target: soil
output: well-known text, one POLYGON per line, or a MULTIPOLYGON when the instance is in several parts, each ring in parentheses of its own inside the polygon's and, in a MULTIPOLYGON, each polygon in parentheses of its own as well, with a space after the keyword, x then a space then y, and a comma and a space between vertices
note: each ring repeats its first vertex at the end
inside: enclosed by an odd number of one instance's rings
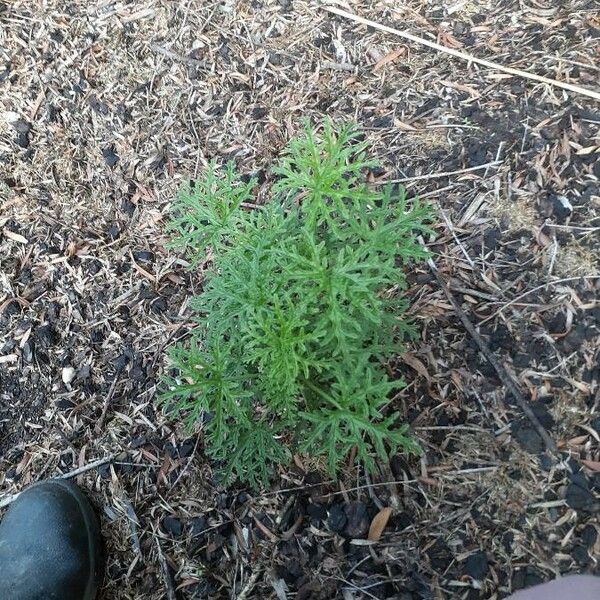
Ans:
MULTIPOLYGON (((498 598, 565 573, 599 573, 598 515, 600 508, 600 108, 589 98, 471 65, 331 15, 314 2, 280 0, 201 2, 13 2, 0 4, 0 499, 44 477, 58 476, 107 456, 113 461, 76 478, 100 512, 109 558, 102 600, 160 599, 172 589, 176 598, 379 599, 498 598), (427 241, 441 275, 489 347, 518 384, 560 451, 555 459, 464 328, 426 264, 409 272, 411 311, 421 333, 389 367, 407 383, 390 407, 401 411, 424 450, 420 457, 395 456, 369 477, 350 462, 342 481, 330 481, 315 460, 302 456, 273 476, 270 489, 224 488, 204 455, 201 423, 192 433, 164 416, 156 399, 169 345, 185 338, 193 324, 188 300, 202 288, 202 269, 190 271, 184 257, 168 247, 167 221, 170 202, 182 181, 199 176, 209 160, 233 160, 244 175, 259 175, 258 198, 268 198, 271 163, 307 117, 317 123, 325 117, 358 122, 382 166, 367 175, 374 182, 403 180, 411 196, 423 196, 439 213, 436 234, 427 241), (393 512, 378 542, 367 540, 372 520, 386 506, 393 512), (164 555, 170 571, 166 578, 158 554, 164 555)), ((600 24, 596 2, 583 0, 555 4, 471 1, 442 6, 412 0, 401 4, 367 0, 346 6, 354 12, 474 55, 597 90, 600 24)))

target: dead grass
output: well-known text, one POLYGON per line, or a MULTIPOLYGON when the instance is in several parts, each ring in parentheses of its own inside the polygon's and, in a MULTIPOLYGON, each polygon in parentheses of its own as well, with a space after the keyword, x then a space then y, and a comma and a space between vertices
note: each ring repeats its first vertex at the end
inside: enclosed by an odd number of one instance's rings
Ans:
POLYGON ((556 263, 557 273, 563 276, 592 276, 600 273, 600 258, 594 246, 590 247, 589 243, 583 243, 579 241, 572 241, 560 245, 557 254, 556 263))

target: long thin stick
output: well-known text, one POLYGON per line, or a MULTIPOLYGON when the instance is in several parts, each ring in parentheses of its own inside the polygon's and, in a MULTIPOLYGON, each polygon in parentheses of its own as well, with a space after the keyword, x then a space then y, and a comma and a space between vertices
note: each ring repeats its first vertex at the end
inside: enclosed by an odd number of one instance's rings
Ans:
MULTIPOLYGON (((542 439, 548 451, 555 455, 557 451, 555 443, 549 435, 528 402, 523 396, 513 379, 502 364, 495 357, 483 339, 462 309, 460 305, 451 292, 439 272, 434 262, 430 257, 427 261, 429 267, 446 297, 451 303, 456 314, 460 319, 466 329, 476 343, 482 353, 494 369, 503 384, 513 397, 515 401, 532 424, 535 429, 542 439)), ((425 243, 422 237, 418 237, 420 242, 425 248, 425 243)))
POLYGON ((457 175, 464 174, 486 169, 503 163, 500 161, 494 160, 494 161, 479 165, 458 170, 426 174, 410 177, 390 180, 382 181, 378 181, 377 184, 392 183, 404 183, 425 180, 447 177, 457 175))
POLYGON ((118 372, 114 377, 104 402, 102 411, 99 419, 95 427, 95 432, 98 434, 102 432, 103 425, 107 414, 108 409, 115 391, 118 379, 118 372))
POLYGON ((262 564, 259 564, 254 567, 254 570, 244 587, 236 598, 236 600, 244 600, 249 597, 250 593, 255 586, 264 568, 262 564))
MULTIPOLYGON (((116 455, 110 455, 108 456, 94 461, 67 473, 58 476, 57 479, 70 479, 108 463, 112 462, 116 455)), ((0 509, 7 506, 17 499, 21 492, 12 494, 0 499, 0 509)))
POLYGON ((505 303, 495 312, 478 323, 481 325, 494 318, 510 306, 519 302, 519 301, 532 293, 553 285, 558 285, 563 283, 585 279, 593 280, 600 279, 600 275, 580 275, 582 276, 564 278, 547 282, 529 290, 521 294, 509 301, 505 303))
POLYGON ((515 68, 505 66, 498 63, 487 60, 474 57, 470 55, 411 34, 364 18, 336 7, 326 5, 322 7, 329 12, 361 24, 369 26, 375 29, 389 33, 453 56, 471 63, 481 64, 480 65, 516 76, 529 79, 554 86, 579 94, 587 96, 596 100, 600 100, 600 93, 583 87, 559 81, 515 68))

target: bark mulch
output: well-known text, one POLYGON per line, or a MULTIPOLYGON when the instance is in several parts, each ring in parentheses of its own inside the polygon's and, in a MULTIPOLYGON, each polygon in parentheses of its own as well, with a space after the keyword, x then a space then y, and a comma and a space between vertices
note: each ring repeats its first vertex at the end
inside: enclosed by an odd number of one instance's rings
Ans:
MULTIPOLYGON (((102 600, 179 598, 376 599, 503 598, 513 591, 567 573, 598 573, 600 489, 600 108, 594 100, 467 63, 326 13, 316 2, 283 0, 40 2, 0 1, 0 502, 38 479, 72 473, 100 510, 109 558, 102 600), (516 383, 558 451, 553 455, 468 332, 427 264, 410 273, 410 298, 421 336, 388 366, 408 384, 393 400, 424 448, 420 458, 394 457, 370 478, 350 462, 341 482, 329 481, 318 463, 303 455, 274 475, 270 489, 224 488, 204 456, 201 427, 191 433, 163 416, 155 401, 168 345, 185 338, 193 324, 188 301, 202 286, 202 271, 190 272, 182 256, 168 248, 165 227, 170 201, 182 180, 199 175, 209 159, 234 160, 242 174, 259 176, 259 196, 268 196, 271 163, 306 118, 318 121, 325 116, 359 123, 382 166, 368 175, 373 182, 398 181, 433 204, 439 216, 435 238, 426 240, 442 279, 499 364, 516 383)), ((336 6, 482 58, 597 90, 600 70, 600 16, 596 0, 573 0, 562 3, 470 0, 444 3, 361 0, 336 6)))

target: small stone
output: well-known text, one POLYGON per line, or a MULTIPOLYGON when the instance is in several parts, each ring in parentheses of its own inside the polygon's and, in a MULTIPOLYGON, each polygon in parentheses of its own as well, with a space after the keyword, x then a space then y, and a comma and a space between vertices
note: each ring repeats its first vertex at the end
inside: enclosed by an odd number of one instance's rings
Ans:
POLYGON ((99 474, 102 479, 109 479, 111 476, 110 464, 105 464, 104 465, 100 465, 97 470, 99 474))
POLYGON ((108 236, 109 236, 111 240, 116 240, 121 234, 121 232, 119 227, 116 223, 112 223, 108 229, 108 236))
POLYGON ((57 43, 57 44, 61 44, 64 40, 64 36, 62 32, 60 30, 56 29, 56 30, 51 31, 49 36, 51 40, 57 43))
POLYGON ((143 436, 137 436, 133 438, 130 442, 129 447, 133 449, 137 449, 147 444, 148 443, 148 439, 147 437, 142 435, 143 436))
POLYGON ((74 408, 75 404, 70 400, 66 398, 60 398, 55 402, 55 406, 60 409, 65 410, 69 410, 73 408, 74 408))
POLYGON ((532 359, 527 353, 516 352, 512 359, 514 367, 520 368, 524 368, 530 365, 532 359))
POLYGON ((465 562, 465 573, 474 579, 479 581, 484 579, 488 571, 489 566, 487 557, 485 552, 481 551, 478 551, 468 557, 465 562))
POLYGON ((12 351, 16 346, 17 345, 15 340, 13 339, 8 339, 0 348, 0 355, 3 355, 10 354, 12 351))
POLYGON ((177 459, 178 457, 178 451, 176 445, 170 442, 168 442, 165 447, 165 449, 171 459, 177 459))
POLYGON ((371 123, 371 126, 375 128, 386 128, 393 127, 394 123, 392 116, 382 116, 374 118, 371 123))
POLYGON ((545 453, 539 456, 539 462, 540 466, 543 470, 547 472, 551 470, 554 465, 554 461, 552 457, 549 454, 545 453))
MULTIPOLYGON (((533 412, 540 422, 543 427, 547 430, 552 430, 555 426, 555 421, 550 412, 547 406, 540 401, 532 404, 531 408, 533 412)), ((551 399, 550 398, 546 398, 543 403, 549 403, 551 399)))
POLYGON ((2 314, 7 317, 9 317, 19 313, 20 311, 20 306, 17 301, 9 301, 5 306, 2 314))
POLYGON ((395 518, 395 522, 397 526, 400 530, 403 530, 410 526, 414 524, 414 519, 412 515, 408 512, 402 510, 395 518))
POLYGON ((535 570, 528 566, 527 569, 518 569, 514 572, 512 580, 512 591, 522 590, 544 582, 541 576, 535 570))
POLYGON ((127 353, 122 353, 114 359, 113 363, 116 370, 120 372, 124 370, 129 362, 129 357, 125 354, 127 353))
POLYGON ((251 501, 252 497, 245 491, 241 491, 237 496, 235 501, 240 505, 243 505, 251 501))
POLYGON ((506 552, 510 553, 512 550, 514 542, 514 536, 513 532, 509 531, 506 531, 502 536, 502 544, 506 552))
POLYGON ((161 296, 155 300, 151 304, 151 309, 153 313, 159 314, 164 313, 168 307, 167 299, 161 296))
POLYGON ((544 583, 544 580, 541 575, 530 567, 528 567, 526 573, 524 582, 525 584, 525 588, 532 587, 544 583))
POLYGON ((76 372, 74 368, 70 366, 69 366, 62 368, 61 376, 63 383, 66 385, 72 382, 75 376, 76 372))
POLYGON ((33 357, 34 347, 33 340, 29 339, 24 345, 22 351, 22 355, 24 360, 29 363, 33 361, 33 357))
POLYGON ((430 561, 431 568, 439 572, 445 571, 453 560, 453 555, 449 547, 442 541, 439 538, 426 552, 430 561))
POLYGON ((17 135, 16 140, 17 145, 22 148, 28 148, 30 144, 29 133, 23 133, 19 132, 17 135))

